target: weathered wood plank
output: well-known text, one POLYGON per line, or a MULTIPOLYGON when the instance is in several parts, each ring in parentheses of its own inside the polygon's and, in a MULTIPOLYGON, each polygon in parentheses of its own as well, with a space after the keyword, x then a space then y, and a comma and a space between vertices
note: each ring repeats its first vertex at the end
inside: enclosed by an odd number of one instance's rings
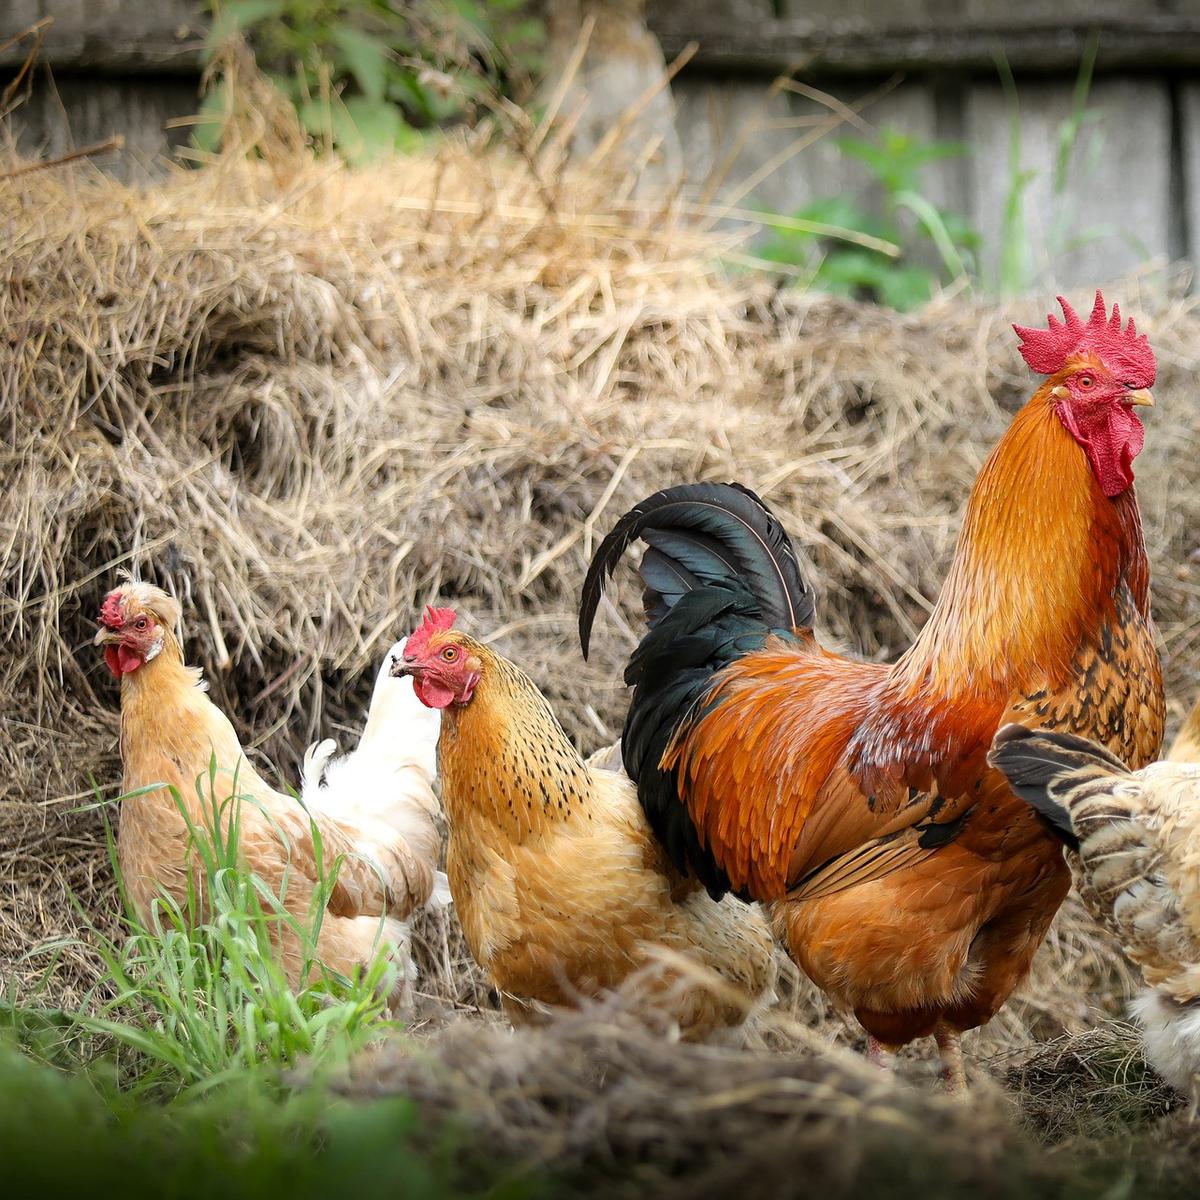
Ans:
POLYGON ((1022 239, 1029 247, 1036 286, 1092 286, 1138 268, 1150 258, 1166 261, 1170 252, 1171 176, 1171 106, 1166 82, 1128 78, 1099 80, 1093 88, 1087 106, 1097 117, 1085 122, 1075 142, 1063 188, 1056 188, 1055 171, 1062 125, 1072 109, 1072 88, 1067 82, 1025 82, 1020 91, 1020 162, 1013 165, 1010 156, 1011 109, 999 85, 980 83, 972 87, 967 103, 966 134, 972 148, 969 209, 984 242, 984 277, 989 283, 997 280, 1006 237, 1022 239), (1020 199, 1023 220, 1019 229, 1006 229, 1005 215, 1016 169, 1032 173, 1020 199))
MULTIPOLYGON (((696 189, 702 189, 716 167, 724 170, 720 193, 727 197, 743 190, 743 185, 775 161, 779 164, 748 191, 739 204, 789 214, 817 200, 840 195, 855 195, 869 208, 877 206, 880 197, 865 166, 838 148, 838 138, 871 136, 848 123, 832 126, 830 107, 802 96, 777 93, 773 97, 760 81, 715 81, 684 75, 675 84, 677 120, 689 180, 696 189), (789 157, 789 149, 813 139, 789 157)), ((892 128, 928 143, 938 135, 933 90, 918 84, 905 84, 862 112, 864 123, 875 129, 892 128)), ((946 171, 939 166, 928 173, 928 195, 938 205, 952 201, 954 190, 946 171)), ((871 84, 835 90, 834 99, 851 105, 871 89, 871 84)))
POLYGON ((1180 195, 1176 197, 1179 207, 1178 215, 1180 224, 1178 253, 1194 264, 1200 262, 1200 83, 1188 83, 1181 85, 1178 92, 1181 163, 1180 195))
MULTIPOLYGON (((40 60, 53 66, 107 73, 196 73, 199 69, 203 39, 209 23, 200 0, 51 0, 0 0, 0 43, 45 16, 54 18, 45 35, 40 60)), ((25 41, 0 52, 0 68, 22 63, 29 47, 25 41)))
POLYGON ((656 4, 650 14, 651 28, 658 33, 668 59, 691 39, 700 42, 695 65, 716 72, 774 74, 797 67, 809 77, 871 73, 900 69, 947 69, 992 70, 999 50, 1015 70, 1029 72, 1074 71, 1095 35, 1101 38, 1097 66, 1102 70, 1147 67, 1163 69, 1200 65, 1200 8, 1191 0, 1173 13, 1125 4, 1123 13, 1110 11, 1106 3, 1094 14, 1081 14, 1076 6, 1061 5, 1055 16, 1020 13, 1015 17, 999 14, 990 4, 981 16, 962 15, 960 8, 935 21, 892 16, 892 9, 872 10, 869 15, 807 16, 723 24, 698 15, 694 23, 685 23, 677 13, 668 20, 656 4))
POLYGON ((52 157, 119 133, 126 140, 123 150, 96 161, 107 172, 127 181, 138 181, 162 175, 170 150, 188 139, 188 128, 166 128, 170 121, 196 112, 199 103, 195 82, 171 79, 98 79, 67 75, 56 80, 56 89, 37 87, 27 103, 14 112, 10 123, 21 150, 31 156, 52 157))

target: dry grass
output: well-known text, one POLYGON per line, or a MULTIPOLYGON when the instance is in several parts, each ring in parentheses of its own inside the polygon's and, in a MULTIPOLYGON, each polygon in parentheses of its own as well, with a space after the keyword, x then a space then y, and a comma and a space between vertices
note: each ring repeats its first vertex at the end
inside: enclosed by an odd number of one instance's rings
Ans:
MULTIPOLYGON (((1040 319, 1049 297, 1007 307, 946 300, 911 318, 728 279, 717 265, 733 241, 622 201, 622 183, 599 170, 568 174, 551 143, 520 157, 462 141, 431 155, 355 173, 306 157, 264 102, 246 140, 273 139, 268 160, 231 158, 136 193, 80 166, 0 178, 0 419, 0 608, 9 642, 0 671, 0 969, 18 995, 71 1003, 96 980, 99 966, 81 945, 51 954, 44 944, 79 930, 71 895, 104 922, 115 906, 97 818, 76 806, 117 784, 116 692, 89 644, 97 602, 121 566, 166 583, 184 598, 188 656, 204 666, 217 700, 287 781, 311 738, 357 725, 378 657, 432 598, 459 606, 468 629, 490 636, 544 686, 570 733, 587 749, 615 735, 625 700, 619 675, 635 634, 619 608, 608 608, 587 666, 573 637, 578 589, 594 540, 626 506, 672 480, 737 477, 766 495, 802 546, 828 636, 873 658, 897 655, 920 625, 941 583, 971 479, 1029 386, 1008 322, 1040 319)), ((667 1082, 644 1091, 630 1113, 670 1098, 670 1118, 709 1136, 723 1105, 694 1097, 678 1073, 727 1077, 768 1097, 759 1113, 789 1109, 777 1136, 790 1144, 818 1117, 841 1138, 863 1110, 876 1114, 875 1083, 844 1064, 828 1067, 839 1103, 829 1112, 822 1067, 794 1053, 810 1040, 856 1037, 794 973, 776 1023, 758 1036, 776 1055, 670 1047, 641 1033, 601 1038, 587 1021, 515 1039, 506 1033, 451 921, 429 917, 423 930, 429 1047, 493 1100, 511 1063, 560 1058, 569 1084, 546 1083, 545 1110, 576 1112, 569 1094, 600 1069, 611 1100, 638 1055, 667 1082), (449 1010, 482 1017, 438 1033, 449 1010)), ((1186 565, 1200 538, 1200 408, 1193 387, 1200 321, 1184 299, 1146 295, 1132 282, 1118 296, 1153 338, 1162 369, 1138 475, 1175 718, 1200 684, 1200 570, 1186 565)), ((1062 912, 1029 986, 968 1049, 1019 1091, 1049 1060, 1030 1057, 1039 1041, 1083 1035, 1119 1009, 1130 977, 1106 938, 1071 904, 1062 912)), ((999 1102, 949 1120, 967 1144, 999 1102)), ((1056 1139, 1069 1131, 1032 1105, 1029 1120, 1056 1139)), ((904 1120, 946 1116, 935 1101, 918 1101, 904 1120)), ((406 1089, 415 1068, 403 1055, 388 1068, 406 1089)), ((594 1143, 568 1163, 591 1170, 594 1143)), ((967 1155, 967 1179, 985 1160, 967 1155)))

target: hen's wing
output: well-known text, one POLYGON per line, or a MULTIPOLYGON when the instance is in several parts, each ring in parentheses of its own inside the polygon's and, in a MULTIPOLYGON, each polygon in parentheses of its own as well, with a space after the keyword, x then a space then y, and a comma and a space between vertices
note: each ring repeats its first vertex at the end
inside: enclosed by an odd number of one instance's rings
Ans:
POLYGON ((1006 774, 1014 791, 1040 812, 1063 837, 1078 848, 1082 871, 1081 894, 1092 912, 1114 931, 1126 952, 1142 968, 1150 985, 1163 987, 1181 1002, 1200 998, 1200 765, 1156 763, 1134 774, 1108 752, 1083 738, 1010 726, 998 733, 991 761, 1006 774))

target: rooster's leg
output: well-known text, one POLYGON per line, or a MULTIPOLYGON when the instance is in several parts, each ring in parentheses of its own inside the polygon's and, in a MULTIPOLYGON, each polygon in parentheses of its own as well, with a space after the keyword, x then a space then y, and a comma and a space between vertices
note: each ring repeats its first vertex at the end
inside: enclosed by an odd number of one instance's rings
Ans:
POLYGON ((890 1075, 893 1070, 893 1055, 885 1046, 874 1037, 869 1035, 868 1042, 867 1058, 870 1063, 884 1073, 890 1075))
POLYGON ((948 1091, 952 1094, 963 1094, 968 1089, 960 1034, 944 1025, 939 1025, 935 1032, 935 1038, 943 1065, 942 1075, 948 1091))

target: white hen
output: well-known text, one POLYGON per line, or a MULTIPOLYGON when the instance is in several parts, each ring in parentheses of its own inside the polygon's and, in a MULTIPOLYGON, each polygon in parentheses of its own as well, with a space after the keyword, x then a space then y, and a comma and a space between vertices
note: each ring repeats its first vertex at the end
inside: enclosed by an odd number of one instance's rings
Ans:
MULTIPOLYGON (((365 856, 373 857, 373 843, 404 859, 409 898, 408 915, 423 905, 438 906, 449 903, 450 895, 445 874, 437 868, 441 843, 436 821, 439 806, 433 791, 441 716, 417 701, 411 679, 390 676, 392 660, 402 654, 405 643, 402 639, 388 651, 378 672, 364 728, 356 749, 338 758, 333 738, 310 745, 304 757, 301 801, 312 814, 324 813, 352 823, 360 832, 359 844, 365 856)), ((411 939, 407 921, 388 917, 381 934, 405 966, 402 1005, 411 999, 411 984, 417 977, 410 953, 411 939)))

